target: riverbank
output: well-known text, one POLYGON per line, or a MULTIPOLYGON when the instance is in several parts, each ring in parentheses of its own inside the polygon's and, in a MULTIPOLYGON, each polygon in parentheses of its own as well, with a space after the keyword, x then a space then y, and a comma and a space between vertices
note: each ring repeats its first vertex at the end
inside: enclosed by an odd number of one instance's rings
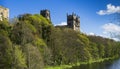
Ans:
POLYGON ((67 65, 54 66, 48 66, 43 69, 61 69, 70 68, 74 66, 80 66, 82 64, 89 64, 97 62, 102 62, 107 60, 111 60, 116 58, 118 57, 109 57, 111 58, 106 58, 102 59, 104 58, 96 60, 91 60, 87 62, 79 62, 75 64, 67 65))

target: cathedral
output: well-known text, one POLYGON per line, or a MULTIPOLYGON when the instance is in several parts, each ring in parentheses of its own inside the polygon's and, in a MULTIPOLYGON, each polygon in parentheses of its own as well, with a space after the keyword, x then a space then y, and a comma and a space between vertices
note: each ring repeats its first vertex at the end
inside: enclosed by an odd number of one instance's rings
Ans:
MULTIPOLYGON (((65 27, 70 28, 76 31, 80 31, 80 17, 74 13, 73 13, 69 15, 67 13, 67 25, 65 26, 56 26, 59 27, 65 27)), ((9 9, 4 7, 0 6, 0 21, 4 21, 2 20, 5 19, 9 20, 9 9)), ((40 15, 41 15, 47 19, 51 21, 50 11, 46 9, 40 11, 40 15)))
MULTIPOLYGON (((65 26, 55 26, 58 27, 65 27, 70 28, 76 31, 80 31, 80 17, 78 16, 74 13, 73 13, 69 15, 67 13, 67 25, 65 26)), ((42 16, 51 21, 50 15, 50 11, 46 9, 45 10, 41 10, 40 13, 42 16)))

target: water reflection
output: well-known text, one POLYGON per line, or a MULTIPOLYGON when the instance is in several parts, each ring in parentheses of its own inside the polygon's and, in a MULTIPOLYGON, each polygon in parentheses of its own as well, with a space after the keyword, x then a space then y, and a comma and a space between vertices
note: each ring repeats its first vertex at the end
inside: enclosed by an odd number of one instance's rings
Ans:
POLYGON ((84 64, 79 66, 74 66, 71 68, 69 69, 120 69, 120 59, 118 60, 111 60, 98 63, 89 64, 85 65, 84 64))
POLYGON ((108 69, 120 69, 120 59, 116 61, 110 66, 110 68, 108 69))

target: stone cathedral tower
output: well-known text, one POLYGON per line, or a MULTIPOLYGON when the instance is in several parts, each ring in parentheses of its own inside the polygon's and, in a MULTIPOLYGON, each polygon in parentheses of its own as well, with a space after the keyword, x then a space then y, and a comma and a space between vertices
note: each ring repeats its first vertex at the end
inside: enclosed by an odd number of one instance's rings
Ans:
POLYGON ((51 21, 50 12, 49 10, 45 9, 46 10, 41 10, 40 13, 42 16, 51 21))
POLYGON ((68 15, 67 13, 67 27, 70 28, 71 28, 76 31, 80 31, 80 17, 73 13, 71 14, 73 15, 68 15))
POLYGON ((7 19, 8 21, 9 17, 9 9, 4 7, 0 6, 0 21, 3 21, 3 19, 7 19))

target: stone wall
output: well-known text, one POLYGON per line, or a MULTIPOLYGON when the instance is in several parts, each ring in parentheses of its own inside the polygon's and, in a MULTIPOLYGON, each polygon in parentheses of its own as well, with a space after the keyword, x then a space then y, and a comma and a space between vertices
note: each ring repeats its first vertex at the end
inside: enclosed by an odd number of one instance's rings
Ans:
POLYGON ((8 20, 9 18, 9 9, 4 7, 0 6, 0 19, 2 22, 3 18, 8 20))

